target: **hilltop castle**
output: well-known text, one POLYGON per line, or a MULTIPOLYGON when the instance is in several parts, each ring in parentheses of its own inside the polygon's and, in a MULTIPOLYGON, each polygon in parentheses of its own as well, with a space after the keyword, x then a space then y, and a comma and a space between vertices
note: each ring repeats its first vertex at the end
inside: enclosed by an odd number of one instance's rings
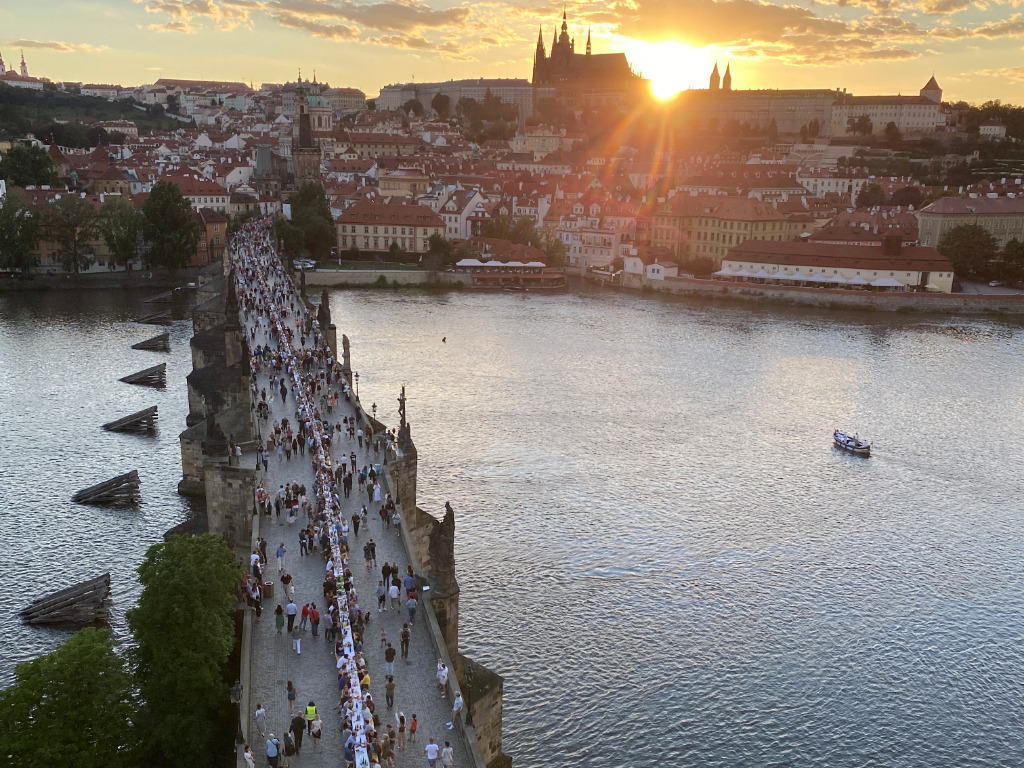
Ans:
POLYGON ((624 105, 645 87, 647 82, 634 72, 624 53, 593 54, 589 30, 585 53, 575 53, 575 40, 569 36, 566 15, 564 10, 560 34, 553 36, 549 55, 545 49, 542 27, 539 31, 534 60, 532 84, 536 90, 550 89, 549 93, 570 108, 596 107, 608 104, 624 105))

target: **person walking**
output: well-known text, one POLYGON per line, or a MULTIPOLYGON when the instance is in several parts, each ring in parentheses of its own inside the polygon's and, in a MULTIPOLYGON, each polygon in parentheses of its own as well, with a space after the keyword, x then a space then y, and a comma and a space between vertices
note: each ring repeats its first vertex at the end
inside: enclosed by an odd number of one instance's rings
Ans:
POLYGON ((284 732, 282 739, 283 743, 284 764, 286 768, 290 768, 291 764, 291 759, 295 754, 295 742, 294 737, 290 730, 284 732))
POLYGON ((447 694, 448 670, 445 664, 440 659, 438 662, 436 676, 438 684, 438 687, 441 693, 441 698, 446 698, 447 694))
POLYGON ((313 722, 318 716, 317 708, 314 701, 311 699, 306 707, 307 730, 311 732, 313 722))
POLYGON ((290 730, 293 735, 295 743, 295 752, 297 756, 301 753, 303 735, 306 729, 305 724, 305 719, 301 713, 296 713, 292 718, 290 724, 290 730))
POLYGON ((435 768, 436 763, 439 756, 439 746, 434 741, 433 737, 430 737, 424 750, 427 760, 428 768, 435 768))
POLYGON ((281 742, 275 737, 273 733, 270 733, 266 742, 266 752, 269 764, 273 768, 278 768, 280 759, 281 742))
POLYGON ((258 702, 254 713, 257 726, 261 736, 266 737, 266 711, 261 703, 258 702))
POLYGON ((454 762, 454 751, 449 741, 445 741, 445 745, 441 752, 441 762, 442 768, 453 768, 454 762))
POLYGON ((400 644, 402 657, 408 659, 409 653, 409 648, 411 637, 411 631, 408 623, 404 623, 400 634, 400 644))
POLYGON ((371 537, 368 543, 369 547, 370 555, 373 567, 377 567, 376 552, 376 544, 371 537))
POLYGON ((400 607, 400 595, 398 586, 392 583, 388 589, 388 593, 390 598, 391 608, 397 611, 400 607))
POLYGON ((313 637, 319 637, 319 626, 321 618, 321 614, 315 603, 312 603, 310 609, 310 621, 313 637))
POLYGON ((286 549, 284 543, 282 541, 276 551, 276 556, 279 574, 284 572, 285 560, 286 549))
POLYGON ((418 723, 416 714, 412 713, 409 729, 409 739, 410 743, 416 743, 416 735, 418 727, 418 723))
POLYGON ((292 645, 297 655, 301 655, 301 630, 298 625, 294 625, 291 631, 292 637, 292 645))
MULTIPOLYGON (((388 675, 385 687, 385 697, 387 708, 390 709, 394 706, 394 697, 395 685, 393 676, 388 675)), ((393 650, 389 643, 389 650, 393 650)))
POLYGON ((298 612, 298 608, 293 599, 289 598, 288 602, 285 608, 285 612, 287 616, 287 628, 289 633, 291 633, 295 624, 295 619, 298 612))
POLYGON ((393 647, 389 641, 386 647, 384 656, 385 660, 385 674, 389 676, 394 674, 394 662, 398 652, 393 647))
POLYGON ((247 743, 244 748, 243 756, 246 764, 246 768, 256 768, 256 764, 254 755, 250 746, 247 743))
POLYGON ((402 712, 400 708, 396 715, 396 722, 398 727, 397 738, 397 746, 399 750, 405 750, 406 746, 406 738, 407 722, 403 712, 402 712))
POLYGON ((409 624, 413 625, 418 604, 418 600, 414 596, 410 596, 407 600, 406 603, 409 619, 409 624))
POLYGON ((278 604, 275 610, 275 623, 277 634, 281 636, 285 623, 284 610, 282 605, 278 604))
POLYGON ((396 530, 396 535, 400 536, 400 530, 401 516, 397 508, 391 517, 392 527, 396 530))
POLYGON ((289 710, 291 714, 295 711, 295 704, 297 697, 297 689, 293 682, 289 680, 287 683, 287 699, 289 703, 289 710))
POLYGON ((309 730, 311 737, 312 735, 314 746, 314 751, 319 751, 321 745, 322 727, 322 721, 318 713, 309 730))
POLYGON ((378 612, 381 612, 387 608, 386 603, 387 591, 382 580, 380 580, 376 589, 377 602, 378 606, 378 612))

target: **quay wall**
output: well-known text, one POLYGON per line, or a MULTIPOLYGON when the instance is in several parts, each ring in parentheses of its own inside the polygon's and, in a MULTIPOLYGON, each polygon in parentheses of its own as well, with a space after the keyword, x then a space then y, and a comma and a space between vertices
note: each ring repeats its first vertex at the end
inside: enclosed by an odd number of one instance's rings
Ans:
POLYGON ((662 281, 647 281, 644 287, 648 290, 678 295, 739 300, 770 301, 819 307, 895 312, 930 312, 950 314, 1024 315, 1024 294, 959 294, 853 291, 846 289, 815 288, 792 286, 780 286, 678 277, 669 277, 662 281))
POLYGON ((383 285, 382 278, 389 285, 428 285, 431 281, 431 272, 424 270, 337 270, 324 269, 305 272, 305 281, 308 286, 320 288, 327 287, 364 286, 383 285))

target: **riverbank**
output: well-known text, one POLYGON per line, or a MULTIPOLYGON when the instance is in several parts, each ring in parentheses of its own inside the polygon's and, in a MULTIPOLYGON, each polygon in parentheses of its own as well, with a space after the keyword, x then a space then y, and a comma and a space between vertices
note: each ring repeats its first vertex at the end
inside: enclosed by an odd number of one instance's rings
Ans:
POLYGON ((88 290, 92 289, 127 288, 152 288, 173 289, 195 281, 200 268, 185 268, 172 273, 165 269, 124 271, 92 272, 77 275, 69 274, 35 274, 13 277, 9 276, 0 278, 0 291, 88 290))

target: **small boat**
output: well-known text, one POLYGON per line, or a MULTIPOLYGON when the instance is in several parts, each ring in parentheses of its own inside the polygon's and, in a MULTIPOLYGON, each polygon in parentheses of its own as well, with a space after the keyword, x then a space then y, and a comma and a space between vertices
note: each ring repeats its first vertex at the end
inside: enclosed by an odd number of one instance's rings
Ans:
POLYGON ((834 430, 834 442, 837 447, 846 451, 865 457, 870 456, 871 446, 870 442, 860 439, 857 435, 851 436, 838 430, 834 430))

